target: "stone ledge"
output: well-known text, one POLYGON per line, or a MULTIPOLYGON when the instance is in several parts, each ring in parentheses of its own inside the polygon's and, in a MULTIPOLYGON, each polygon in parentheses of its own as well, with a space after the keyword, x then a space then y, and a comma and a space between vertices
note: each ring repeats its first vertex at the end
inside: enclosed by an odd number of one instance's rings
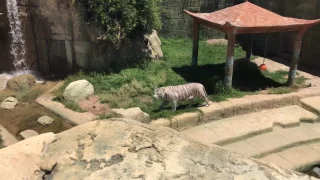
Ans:
POLYGON ((54 91, 63 85, 63 82, 61 82, 56 85, 48 91, 46 92, 41 96, 36 99, 36 103, 37 103, 51 111, 59 116, 64 120, 73 125, 77 125, 85 123, 97 119, 97 116, 96 116, 91 113, 87 112, 81 113, 73 111, 67 108, 62 104, 58 102, 51 100, 55 97, 52 94, 54 91))
POLYGON ((242 98, 236 98, 221 102, 211 102, 209 107, 201 107, 197 108, 204 114, 201 114, 201 118, 194 115, 190 115, 190 113, 183 114, 173 117, 171 121, 167 119, 152 120, 152 124, 159 126, 168 126, 172 128, 181 131, 189 128, 192 126, 196 126, 213 121, 218 120, 225 118, 232 117, 244 114, 248 114, 252 112, 258 112, 263 110, 276 108, 293 105, 301 105, 300 99, 308 97, 312 97, 320 95, 319 89, 315 87, 310 88, 302 89, 298 92, 287 94, 275 95, 271 94, 269 95, 265 94, 253 95, 248 95, 242 98), (191 118, 194 117, 194 119, 191 118))
POLYGON ((18 142, 18 140, 10 133, 2 126, 0 124, 0 131, 1 139, 3 140, 3 144, 4 146, 8 146, 14 144, 18 142))
POLYGON ((176 116, 172 118, 171 122, 171 127, 175 127, 173 128, 176 129, 182 130, 190 128, 198 125, 199 123, 199 119, 201 118, 201 114, 198 112, 194 112, 190 113, 186 113, 179 115, 176 116))
POLYGON ((301 103, 304 108, 319 115, 320 115, 320 97, 313 97, 309 98, 305 98, 301 100, 301 103))

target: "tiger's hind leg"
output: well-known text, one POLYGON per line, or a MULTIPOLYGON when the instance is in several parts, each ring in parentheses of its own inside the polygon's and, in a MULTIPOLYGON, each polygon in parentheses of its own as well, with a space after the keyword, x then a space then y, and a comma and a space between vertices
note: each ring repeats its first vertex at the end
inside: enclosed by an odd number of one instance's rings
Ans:
POLYGON ((206 104, 200 106, 202 106, 208 107, 210 105, 209 100, 207 97, 201 97, 202 100, 205 101, 206 104))
POLYGON ((194 103, 194 96, 191 96, 188 98, 189 102, 189 106, 188 104, 187 108, 191 108, 194 103))
POLYGON ((206 98, 205 103, 206 101, 205 107, 209 107, 210 104, 208 98, 206 98))

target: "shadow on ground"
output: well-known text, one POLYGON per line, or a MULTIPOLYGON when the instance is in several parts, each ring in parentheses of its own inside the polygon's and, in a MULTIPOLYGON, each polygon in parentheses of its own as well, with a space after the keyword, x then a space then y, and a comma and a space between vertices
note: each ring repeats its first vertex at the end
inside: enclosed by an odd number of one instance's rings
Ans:
MULTIPOLYGON (((256 64, 251 62, 249 63, 244 59, 237 59, 234 63, 233 87, 241 91, 253 92, 270 88, 274 88, 284 86, 284 84, 279 83, 263 75, 256 64)), ((215 87, 218 82, 224 80, 224 75, 225 63, 221 64, 214 64, 206 65, 195 67, 188 66, 178 67, 174 67, 172 68, 176 73, 180 75, 188 82, 197 82, 202 83, 205 87, 209 95, 215 94, 216 90, 215 87)))

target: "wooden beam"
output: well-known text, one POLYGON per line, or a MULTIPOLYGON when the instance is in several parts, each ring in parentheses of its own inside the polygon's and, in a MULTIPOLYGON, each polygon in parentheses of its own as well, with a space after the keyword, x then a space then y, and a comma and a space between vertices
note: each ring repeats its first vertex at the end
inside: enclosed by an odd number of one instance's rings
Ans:
POLYGON ((298 32, 297 33, 294 45, 294 47, 292 59, 291 66, 290 64, 290 69, 287 82, 287 86, 292 86, 294 83, 296 77, 296 73, 298 68, 298 62, 299 64, 301 50, 302 42, 304 34, 307 29, 308 28, 301 30, 298 32))
POLYGON ((231 88, 232 86, 233 67, 234 61, 234 54, 236 38, 236 34, 234 33, 228 33, 228 40, 227 53, 226 62, 225 71, 225 75, 224 82, 225 86, 231 88))
POLYGON ((198 57, 199 41, 199 32, 200 24, 198 23, 194 20, 193 21, 193 43, 192 60, 192 66, 197 66, 198 64, 198 57))

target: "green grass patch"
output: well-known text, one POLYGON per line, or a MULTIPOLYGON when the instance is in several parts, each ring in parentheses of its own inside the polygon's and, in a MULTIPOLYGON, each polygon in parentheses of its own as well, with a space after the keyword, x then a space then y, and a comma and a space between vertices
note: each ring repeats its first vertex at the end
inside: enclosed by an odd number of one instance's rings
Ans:
POLYGON ((67 108, 77 112, 85 112, 82 108, 78 106, 78 104, 72 101, 67 100, 63 98, 62 94, 60 94, 53 99, 55 101, 61 102, 66 108, 67 108))
MULTIPOLYGON (((67 78, 64 84, 60 89, 56 91, 56 100, 60 101, 71 107, 77 109, 74 105, 68 105, 64 101, 62 95, 63 91, 68 84, 76 80, 85 79, 92 83, 95 89, 95 93, 100 96, 103 103, 108 103, 111 108, 121 108, 140 107, 142 110, 150 115, 152 119, 160 118, 164 117, 169 118, 180 113, 198 111, 196 107, 202 102, 198 100, 192 108, 185 108, 190 102, 178 102, 178 108, 176 112, 172 112, 170 103, 162 112, 157 110, 162 102, 153 98, 154 89, 158 87, 183 84, 189 82, 197 82, 202 83, 205 87, 211 101, 222 101, 231 98, 241 97, 245 95, 255 93, 260 90, 281 87, 285 81, 284 77, 288 72, 281 71, 273 73, 267 72, 261 73, 256 65, 252 63, 248 65, 246 61, 238 58, 245 58, 245 53, 240 46, 235 48, 235 59, 240 59, 235 61, 235 67, 233 79, 233 88, 229 89, 223 86, 224 71, 226 55, 226 45, 209 45, 204 41, 200 41, 199 46, 199 67, 191 67, 192 43, 192 39, 178 39, 162 38, 163 48, 165 57, 161 60, 146 62, 135 67, 125 69, 118 73, 109 74, 105 73, 97 73, 93 72, 89 73, 80 72, 67 78)), ((102 115, 101 118, 111 117, 109 115, 102 115)))
MULTIPOLYGON (((297 76, 299 77, 296 77, 294 86, 290 87, 283 86, 277 87, 273 87, 269 89, 268 88, 268 93, 271 94, 286 94, 297 91, 298 89, 307 86, 305 85, 307 78, 304 77, 299 75, 299 73, 297 73, 297 76)), ((264 75, 269 78, 273 80, 282 84, 285 84, 287 80, 288 71, 285 71, 281 70, 272 73, 268 72, 263 72, 264 75)))

